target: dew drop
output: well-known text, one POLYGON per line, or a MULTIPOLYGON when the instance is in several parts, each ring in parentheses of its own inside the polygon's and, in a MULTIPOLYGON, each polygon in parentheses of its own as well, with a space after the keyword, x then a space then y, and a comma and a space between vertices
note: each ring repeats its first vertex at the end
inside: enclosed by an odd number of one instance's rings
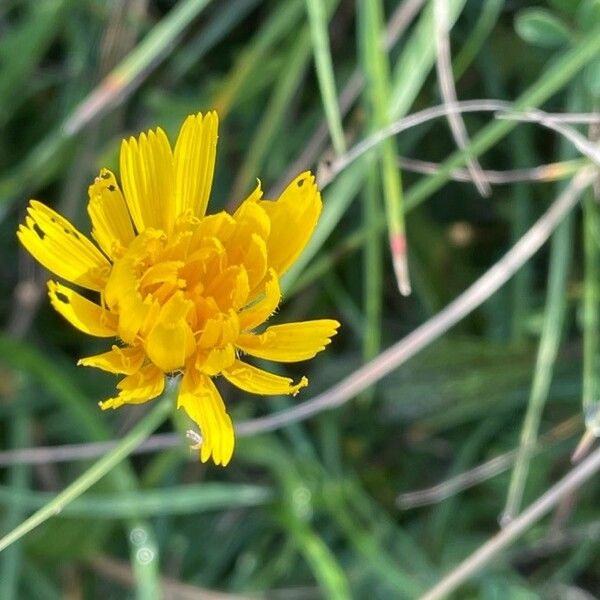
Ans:
POLYGON ((147 564, 151 562, 155 558, 155 554, 153 550, 146 546, 139 549, 136 554, 136 558, 139 563, 143 564, 147 564))
POLYGON ((133 529, 130 533, 130 539, 132 543, 138 546, 142 545, 147 541, 148 537, 147 532, 142 528, 138 527, 133 529))

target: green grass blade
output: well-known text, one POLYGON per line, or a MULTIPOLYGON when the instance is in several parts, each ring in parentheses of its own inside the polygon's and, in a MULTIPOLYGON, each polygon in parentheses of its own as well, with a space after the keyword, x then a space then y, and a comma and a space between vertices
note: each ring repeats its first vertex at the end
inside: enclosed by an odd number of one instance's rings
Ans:
POLYGON ((505 0, 485 0, 482 4, 481 12, 475 25, 471 31, 468 38, 465 42, 453 61, 453 73, 456 80, 460 79, 468 67, 475 58, 487 40, 493 29, 496 25, 501 12, 505 5, 505 0))
POLYGON ((244 87, 246 83, 261 67, 261 63, 276 44, 280 43, 282 38, 298 23, 302 16, 303 6, 302 0, 291 0, 287 2, 278 4, 276 9, 270 17, 252 38, 220 87, 214 98, 213 107, 223 119, 230 112, 235 101, 242 97, 244 87))
MULTIPOLYGON (((321 536, 312 529, 310 521, 311 509, 311 492, 302 476, 299 467, 294 461, 294 457, 287 453, 285 448, 272 437, 267 437, 260 440, 247 438, 242 441, 245 459, 252 463, 258 464, 267 468, 279 482, 284 505, 276 509, 275 517, 281 527, 290 538, 309 566, 322 591, 324 597, 336 600, 344 600, 352 598, 350 584, 346 575, 336 556, 321 536), (309 499, 306 505, 299 502, 299 495, 309 499)), ((314 468, 304 457, 301 465, 307 469, 314 468)))
POLYGON ((205 56, 220 42, 224 40, 241 21, 259 4, 260 0, 238 0, 235 5, 229 3, 220 5, 219 9, 202 30, 186 43, 170 62, 169 70, 166 75, 169 85, 175 83, 192 70, 199 62, 205 56))
MULTIPOLYGON (((374 130, 386 124, 389 80, 387 58, 382 43, 383 14, 381 4, 377 0, 367 3, 358 3, 358 21, 357 30, 360 61, 365 79, 363 98, 366 113, 370 116, 367 122, 368 130, 374 130)), ((363 330, 363 360, 368 361, 380 352, 382 335, 381 326, 383 295, 383 248, 380 236, 375 233, 366 240, 363 261, 363 298, 365 318, 363 330)), ((384 180, 383 186, 387 226, 391 227, 391 199, 388 186, 390 180, 386 180, 389 153, 395 156, 395 147, 386 144, 376 156, 370 158, 367 163, 364 189, 362 193, 362 218, 365 229, 373 231, 373 225, 381 213, 381 188, 380 181, 384 180)), ((371 401, 374 392, 373 388, 361 396, 362 401, 371 401)), ((393 195, 402 191, 394 186, 393 195)))
POLYGON ((64 507, 77 498, 109 472, 122 461, 166 419, 171 411, 173 401, 170 394, 166 394, 161 400, 155 402, 150 412, 145 416, 128 432, 114 449, 109 452, 55 497, 32 515, 0 539, 0 551, 5 549, 44 522, 62 511, 64 507))
MULTIPOLYGON (((125 519, 171 515, 197 514, 203 512, 264 505, 272 500, 273 494, 269 488, 251 485, 216 483, 208 482, 201 484, 177 485, 162 489, 145 489, 138 491, 99 495, 89 494, 75 499, 63 508, 60 513, 60 518, 77 517, 92 519, 125 519)), ((32 493, 0 487, 0 504, 10 507, 18 506, 25 510, 36 510, 56 500, 56 494, 40 492, 32 493)))
POLYGON ((590 191, 585 198, 583 206, 584 266, 583 313, 582 317, 583 339, 583 377, 582 406, 587 428, 596 434, 600 429, 600 342, 599 334, 600 326, 600 210, 594 192, 590 191))
MULTIPOLYGON (((512 288, 512 322, 511 326, 513 339, 518 340, 523 340, 525 336, 527 314, 531 306, 531 294, 533 286, 533 266, 528 262, 514 277, 512 288)), ((513 207, 511 211, 511 231, 512 243, 516 242, 526 231, 533 221, 533 202, 531 185, 519 184, 513 187, 513 207)), ((529 156, 534 154, 531 136, 525 131, 518 128, 515 132, 515 157, 519 165, 526 165, 529 156)))
POLYGON ((508 523, 518 515, 529 468, 531 454, 536 442, 542 412, 547 399, 558 353, 565 318, 568 277, 572 255, 573 237, 573 218, 571 214, 557 229, 552 238, 548 291, 545 308, 543 328, 541 335, 531 392, 521 432, 519 451, 512 474, 505 508, 502 517, 503 522, 508 523))
MULTIPOLYGON (((337 179, 327 190, 326 201, 320 221, 310 242, 298 260, 283 278, 284 289, 289 288, 301 274, 307 264, 316 254, 335 227, 356 195, 365 175, 363 161, 359 161, 340 175, 337 179)), ((537 81, 526 90, 515 102, 515 109, 524 109, 538 106, 565 86, 584 66, 595 58, 600 51, 600 26, 581 39, 575 47, 561 55, 546 69, 537 81)), ((405 210, 408 212, 423 202, 444 185, 449 180, 453 169, 463 166, 468 156, 479 156, 499 141, 517 126, 518 122, 509 120, 499 120, 491 123, 472 137, 470 145, 465 152, 457 151, 444 161, 435 175, 425 177, 418 183, 407 190, 405 194, 405 210)), ((396 109, 407 109, 415 96, 409 99, 404 97, 410 88, 407 83, 407 89, 402 91, 403 99, 396 109)), ((410 47, 410 55, 417 61, 416 50, 410 47)), ((401 61, 397 64, 403 63, 412 64, 412 61, 401 61)), ((411 74, 411 83, 417 75, 411 74)), ((418 43, 422 42, 419 36, 418 43)))
MULTIPOLYGON (((387 113, 394 119, 404 116, 414 101, 434 64, 435 58, 435 48, 432 36, 433 18, 430 6, 423 13, 415 29, 408 38, 394 69, 393 88, 390 93, 392 100, 387 113)), ((319 223, 307 248, 284 277, 282 283, 285 292, 300 275, 307 264, 314 256, 334 229, 363 184, 366 174, 365 161, 357 161, 344 171, 327 190, 322 214, 319 223)), ((464 5, 465 0, 453 0, 450 6, 450 21, 454 22, 464 5)), ((405 210, 409 210, 411 205, 406 205, 405 210)))
MULTIPOLYGON (((372 359, 381 349, 381 320, 383 297, 383 260, 382 243, 378 232, 374 232, 366 241, 363 260, 363 298, 364 312, 363 339, 363 357, 365 361, 372 359)), ((367 168, 366 184, 363 193, 362 209, 364 227, 373 232, 373 226, 381 212, 379 174, 376 163, 372 161, 367 168)))
MULTIPOLYGON (((112 437, 108 429, 98 417, 97 408, 82 392, 80 388, 72 379, 65 366, 56 361, 50 360, 27 344, 0 335, 0 361, 33 378, 43 385, 47 391, 55 397, 65 414, 76 424, 84 439, 105 440, 112 437)), ((158 569, 156 560, 143 562, 135 560, 138 549, 130 540, 130 547, 133 568, 139 591, 144 590, 152 592, 158 588, 158 569)), ((126 463, 114 467, 108 475, 109 482, 117 490, 128 491, 137 489, 138 485, 134 472, 126 463)), ((128 531, 139 530, 144 532, 148 547, 152 546, 154 537, 151 526, 137 517, 127 523, 128 531)))
POLYGON ((123 92, 135 82, 139 83, 141 77, 158 64, 176 47, 176 43, 181 34, 209 3, 211 0, 182 0, 160 21, 153 28, 127 57, 109 73, 103 81, 75 110, 71 116, 64 122, 63 128, 68 135, 73 135, 80 131, 85 125, 102 113, 109 105, 122 97, 123 92))
POLYGON ((402 568, 402 565, 396 563, 381 546, 373 534, 359 523, 357 516, 350 511, 350 507, 344 501, 343 496, 326 492, 325 501, 328 507, 330 516, 338 525, 356 551, 360 555, 371 570, 396 593, 398 598, 415 598, 424 591, 424 586, 402 568))
MULTIPOLYGON (((397 119, 406 115, 435 63, 435 42, 433 34, 434 20, 432 3, 428 3, 414 29, 402 53, 394 66, 388 111, 389 119, 397 119)), ((464 8, 466 0, 450 0, 448 10, 448 25, 452 26, 464 8)))
MULTIPOLYGON (((360 4, 359 23, 361 57, 366 81, 365 94, 372 113, 372 129, 377 130, 389 124, 389 107, 391 99, 391 85, 388 58, 381 42, 384 30, 383 5, 379 0, 360 4)), ((411 289, 408 272, 402 186, 394 139, 389 139, 381 144, 380 161, 386 214, 392 259, 400 293, 409 296, 411 289)), ((370 227, 373 222, 372 218, 365 226, 370 227)), ((378 211, 375 205, 371 210, 378 211)))
POLYGON ((262 165, 267 155, 274 137, 281 132, 281 127, 287 109, 294 96, 309 59, 311 47, 308 27, 304 27, 299 33, 286 62, 284 73, 268 101, 251 143, 247 150, 246 157, 236 177, 231 194, 236 201, 241 201, 251 190, 262 165))
POLYGON ((18 195, 23 193, 23 188, 32 189, 42 185, 54 176, 60 164, 60 157, 72 142, 75 135, 94 119, 101 115, 116 102, 121 101, 171 52, 176 48, 176 41, 193 20, 206 6, 210 0, 184 0, 176 5, 167 16, 158 23, 142 41, 72 112, 56 129, 47 134, 13 170, 0 181, 0 205, 14 201, 18 195))
POLYGON ((352 598, 350 585, 345 573, 334 554, 328 547, 324 540, 311 529, 309 525, 290 510, 285 512, 281 519, 282 524, 292 537, 300 552, 304 556, 320 586, 325 597, 331 600, 348 600, 352 598))
POLYGON ((322 100, 329 129, 335 152, 340 155, 345 153, 346 147, 336 87, 328 35, 328 17, 324 0, 306 0, 311 34, 313 51, 322 100))

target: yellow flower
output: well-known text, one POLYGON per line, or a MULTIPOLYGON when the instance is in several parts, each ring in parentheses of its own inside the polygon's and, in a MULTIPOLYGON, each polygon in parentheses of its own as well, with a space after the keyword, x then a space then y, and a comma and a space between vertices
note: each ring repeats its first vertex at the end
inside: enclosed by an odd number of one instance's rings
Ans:
POLYGON ((81 359, 79 364, 126 376, 118 383, 118 395, 99 404, 104 409, 145 402, 162 393, 166 374, 183 374, 177 403, 201 429, 200 460, 227 465, 234 449, 233 425, 212 378, 220 375, 242 390, 261 395, 295 394, 308 383, 304 376, 298 383, 248 364, 239 357, 244 354, 282 362, 305 361, 324 349, 340 324, 333 320, 318 320, 270 326, 260 333, 255 331, 274 313, 281 299, 279 279, 300 254, 312 234, 321 210, 321 198, 311 173, 301 173, 275 201, 263 200, 260 182, 235 213, 205 214, 213 178, 217 138, 218 118, 215 112, 189 116, 183 123, 173 150, 162 128, 122 141, 120 156, 121 188, 112 172, 104 168, 89 188, 88 210, 95 244, 55 211, 32 199, 25 222, 17 233, 23 246, 44 266, 59 277, 97 294, 97 303, 56 281, 48 281, 50 300, 55 309, 75 327, 91 336, 119 338, 123 342, 105 353, 81 359))

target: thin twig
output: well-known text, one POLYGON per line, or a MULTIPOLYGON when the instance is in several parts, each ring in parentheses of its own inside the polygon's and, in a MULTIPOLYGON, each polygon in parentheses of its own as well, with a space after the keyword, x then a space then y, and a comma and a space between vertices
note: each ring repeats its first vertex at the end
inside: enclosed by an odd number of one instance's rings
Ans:
POLYGON ((600 151, 595 142, 590 140, 579 132, 552 116, 539 110, 528 110, 530 111, 503 114, 505 113, 496 114, 496 117, 505 119, 536 123, 559 133, 571 142, 576 147, 579 152, 593 160, 596 164, 600 164, 600 151))
MULTIPOLYGON (((361 141, 350 149, 348 153, 334 160, 321 177, 319 184, 321 188, 327 187, 346 167, 389 137, 433 119, 445 116, 450 112, 493 112, 502 111, 506 113, 513 110, 512 103, 491 99, 476 100, 460 101, 453 105, 437 105, 414 113, 393 123, 361 141)), ((600 121, 600 114, 590 114, 586 113, 576 114, 572 113, 568 114, 545 113, 542 111, 534 111, 537 116, 545 115, 553 124, 562 123, 591 123, 600 121)), ((519 111, 514 115, 532 114, 519 111)), ((583 152, 582 148, 589 149, 579 144, 578 149, 583 152)), ((506 118, 506 114, 501 115, 506 118)))
MULTIPOLYGON (((109 440, 105 441, 76 444, 69 444, 57 446, 45 446, 0 452, 0 466, 9 466, 19 464, 38 464, 53 463, 92 459, 102 455, 113 449, 118 444, 120 440, 109 440)), ((177 434, 168 433, 164 434, 156 434, 150 437, 137 447, 133 453, 138 454, 149 453, 182 445, 182 437, 177 434)))
MULTIPOLYGON (((404 510, 438 503, 458 493, 481 483, 507 470, 514 462, 519 450, 516 448, 495 457, 475 467, 428 488, 400 494, 396 500, 397 506, 404 510)), ((581 418, 576 416, 558 425, 543 436, 529 450, 533 455, 547 449, 551 446, 572 436, 581 426, 581 418)))
MULTIPOLYGON (((572 174, 582 166, 580 159, 551 163, 534 167, 500 171, 501 170, 483 170, 486 181, 493 185, 498 185, 528 182, 546 182, 555 181, 572 174)), ((439 171, 440 163, 419 160, 406 157, 398 157, 398 165, 405 170, 426 175, 434 175, 439 171)), ((449 177, 454 181, 465 182, 472 182, 468 169, 458 169, 453 170, 449 177)))
MULTIPOLYGON (((449 25, 448 4, 447 0, 434 0, 433 4, 436 56, 436 69, 441 98, 445 104, 455 104, 458 100, 452 71, 451 52, 449 34, 449 25)), ((460 113, 450 111, 447 115, 448 123, 457 147, 461 150, 465 150, 470 144, 465 124, 460 113)), ((480 194, 486 197, 491 195, 491 188, 484 175, 480 164, 476 157, 469 157, 466 162, 467 168, 476 187, 480 194)))
MULTIPOLYGON (((235 428, 238 436, 249 436, 281 428, 319 413, 342 405, 404 363, 447 331, 491 296, 542 246, 562 219, 577 203, 582 190, 592 182, 595 176, 592 168, 583 168, 578 172, 558 198, 518 242, 491 268, 450 304, 407 336, 328 390, 301 404, 268 416, 241 422, 235 428)), ((179 437, 173 434, 151 437, 146 443, 154 446, 141 445, 137 450, 146 452, 161 448, 172 447, 180 444, 179 437)), ((38 462, 47 462, 54 450, 50 448, 21 450, 20 458, 38 462)), ((79 445, 76 453, 70 453, 70 446, 64 446, 55 453, 63 460, 78 459, 85 445, 79 445)), ((26 460, 15 461, 13 451, 0 452, 0 466, 26 460)), ((86 451, 86 458, 96 455, 93 448, 86 451)), ((101 446, 103 452, 112 446, 101 446)))
POLYGON ((390 50, 403 33, 410 25, 425 3, 425 0, 405 0, 398 5, 396 10, 389 19, 384 36, 384 46, 386 50, 390 50))
POLYGON ((534 502, 507 526, 480 547, 462 562, 431 589, 422 596, 420 600, 436 600, 448 597, 455 590, 488 563, 560 502, 560 500, 578 488, 586 481, 596 474, 600 467, 600 449, 598 449, 573 469, 564 477, 534 502))

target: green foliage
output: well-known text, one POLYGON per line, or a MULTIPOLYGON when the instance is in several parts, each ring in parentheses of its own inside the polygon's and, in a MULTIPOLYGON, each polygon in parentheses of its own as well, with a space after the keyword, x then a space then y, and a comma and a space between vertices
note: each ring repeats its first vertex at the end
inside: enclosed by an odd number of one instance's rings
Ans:
MULTIPOLYGON (((595 192, 588 189, 582 214, 576 213, 515 277, 440 339, 372 387, 369 394, 276 431, 239 438, 233 462, 225 469, 201 465, 188 449, 180 414, 160 426, 158 433, 177 431, 177 447, 130 456, 43 524, 0 553, 0 598, 119 597, 157 598, 161 584, 175 585, 165 597, 192 592, 279 598, 417 598, 496 532, 511 488, 511 507, 525 507, 570 469, 569 458, 583 429, 582 397, 588 417, 598 411, 600 224, 595 192), (538 443, 533 456, 521 449, 511 487, 512 464, 426 506, 402 510, 397 495, 436 484, 519 447, 520 438, 538 443)), ((106 344, 75 332, 47 305, 44 273, 20 250, 14 233, 30 196, 47 202, 88 233, 87 187, 102 166, 116 167, 120 138, 159 124, 174 136, 185 114, 217 108, 222 122, 211 211, 235 207, 260 179, 271 198, 303 168, 328 173, 326 160, 396 120, 439 103, 433 3, 426 1, 405 31, 388 34, 403 3, 398 0, 367 2, 306 0, 173 1, 11 0, 0 4, 0 319, 0 537, 13 530, 34 511, 51 505, 63 488, 88 475, 95 459, 2 466, 7 454, 20 448, 121 440, 148 417, 148 405, 103 414, 96 404, 114 391, 114 377, 75 367, 77 358, 106 350, 106 344), (105 87, 111 73, 120 85, 105 87)), ((460 153, 443 117, 409 129, 348 165, 323 191, 324 210, 314 238, 284 280, 285 301, 273 321, 336 317, 344 324, 331 346, 312 363, 289 366, 289 373, 309 376, 310 386, 296 398, 266 399, 229 391, 226 401, 236 423, 289 408, 333 386, 433 316, 489 268, 534 224, 583 161, 555 165, 547 177, 494 186, 492 198, 479 198, 471 182, 452 181, 469 156, 479 156, 484 169, 505 171, 555 163, 566 157, 556 132, 485 113, 463 115, 472 144, 460 153), (406 228, 413 295, 399 296, 386 232, 406 228), (397 157, 438 162, 434 175, 394 171, 397 157)), ((448 3, 454 81, 459 99, 498 98, 514 101, 518 109, 597 111, 600 77, 600 0, 526 2, 455 0, 448 3)), ((592 593, 600 587, 597 526, 597 486, 592 482, 550 522, 542 521, 456 593, 456 598, 559 598, 578 588, 592 593), (549 537, 556 526, 566 529, 561 542, 549 537)), ((594 128, 579 127, 580 133, 598 140, 594 128)))
POLYGON ((522 10, 516 17, 515 22, 515 27, 516 31, 522 39, 528 43, 541 48, 559 48, 568 44, 572 37, 569 29, 562 20, 549 10, 531 8, 522 10))

